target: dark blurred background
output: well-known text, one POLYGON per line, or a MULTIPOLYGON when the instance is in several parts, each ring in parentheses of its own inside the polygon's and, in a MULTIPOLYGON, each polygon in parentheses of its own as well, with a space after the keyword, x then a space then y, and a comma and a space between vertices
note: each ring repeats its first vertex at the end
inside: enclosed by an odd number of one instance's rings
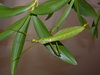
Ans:
MULTIPOLYGON (((72 65, 62 61, 58 59, 49 52, 43 45, 39 44, 38 44, 31 48, 31 49, 21 56, 17 69, 15 75, 100 75, 100 22, 98 28, 99 32, 99 36, 98 39, 94 39, 94 41, 92 41, 90 33, 90 30, 86 29, 81 33, 78 35, 72 38, 62 41, 61 41, 69 50, 75 58, 78 64, 77 66, 72 65)), ((15 34, 10 37, 2 41, 0 41, 0 75, 11 75, 10 62, 10 58, 12 45, 15 34)), ((67 27, 78 26, 80 26, 81 25, 78 19, 76 12, 75 13, 72 9, 69 15, 66 19, 62 26, 59 29, 59 30, 67 27)), ((56 24, 60 16, 63 12, 67 6, 67 5, 60 10, 55 13, 54 14, 49 20, 45 21, 44 21, 47 16, 39 16, 49 30, 56 24)), ((17 16, 10 18, 0 18, 0 32, 2 32, 9 26, 13 23, 27 14, 29 12, 25 12, 25 13, 18 16, 17 16)), ((6 6, 13 7, 19 6, 26 5, 32 2, 34 0, 0 0, 0 3, 2 3, 6 5, 6 6)), ((28 34, 32 36, 33 38, 38 39, 38 38, 31 21, 28 31, 28 34)), ((96 3, 100 2, 100 0, 85 0, 87 1, 95 8, 96 12, 99 10, 100 10, 100 6, 96 3)), ((26 40, 26 42, 23 50, 27 49, 30 45, 32 45, 30 41, 31 41, 31 39, 27 37, 26 40)), ((90 18, 85 17, 88 22, 89 22, 90 26, 91 26, 93 19, 94 18, 88 17, 90 18)), ((39 0, 39 4, 47 0, 39 0)))

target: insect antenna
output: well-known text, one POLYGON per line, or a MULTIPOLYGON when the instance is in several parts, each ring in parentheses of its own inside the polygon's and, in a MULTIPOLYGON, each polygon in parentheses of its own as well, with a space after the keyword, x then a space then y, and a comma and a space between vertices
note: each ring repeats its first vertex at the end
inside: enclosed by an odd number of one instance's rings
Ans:
POLYGON ((33 39, 31 36, 24 32, 23 32, 16 30, 9 28, 10 30, 21 33, 27 35, 29 38, 33 39))

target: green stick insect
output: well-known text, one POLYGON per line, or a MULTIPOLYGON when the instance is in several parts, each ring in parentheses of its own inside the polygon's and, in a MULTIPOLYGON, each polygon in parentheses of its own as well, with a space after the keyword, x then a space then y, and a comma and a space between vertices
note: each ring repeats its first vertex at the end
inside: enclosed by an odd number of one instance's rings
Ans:
MULTIPOLYGON (((50 43, 51 47, 52 47, 53 51, 55 54, 56 55, 60 57, 61 52, 60 51, 57 41, 64 40, 72 37, 78 34, 84 30, 88 24, 89 23, 84 24, 84 26, 78 26, 67 28, 59 31, 54 35, 49 37, 38 39, 40 40, 33 39, 31 36, 26 33, 18 31, 17 32, 23 33, 24 34, 30 37, 31 38, 32 38, 32 41, 30 42, 35 43, 28 48, 17 58, 15 60, 17 59, 24 53, 29 49, 38 43, 43 44, 45 44, 50 43), (52 42, 56 42, 57 50, 58 48, 58 54, 51 43, 52 42)), ((13 30, 12 28, 13 32, 14 31, 15 31, 17 30, 13 30)))

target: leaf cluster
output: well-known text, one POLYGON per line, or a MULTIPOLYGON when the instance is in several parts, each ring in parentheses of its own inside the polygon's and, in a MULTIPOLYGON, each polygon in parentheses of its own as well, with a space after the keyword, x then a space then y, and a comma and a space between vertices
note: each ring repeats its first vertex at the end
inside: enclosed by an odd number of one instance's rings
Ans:
MULTIPOLYGON (((67 17, 70 12, 71 9, 73 9, 77 14, 79 20, 82 25, 86 24, 87 22, 83 16, 89 17, 93 17, 94 19, 93 23, 91 28, 88 24, 86 28, 90 30, 91 30, 91 36, 93 41, 95 36, 98 37, 98 26, 100 19, 100 10, 96 13, 92 6, 84 0, 49 0, 43 3, 38 6, 37 5, 37 0, 34 0, 33 2, 25 6, 20 6, 12 8, 10 8, 0 3, 0 18, 7 18, 16 16, 21 14, 29 10, 30 10, 28 14, 24 17, 20 19, 14 23, 1 33, 0 34, 0 41, 1 41, 9 37, 15 33, 17 31, 21 31, 19 32, 17 32, 14 40, 13 43, 11 54, 11 71, 12 75, 14 75, 19 61, 19 59, 17 59, 16 58, 21 55, 22 51, 25 41, 26 35, 22 33, 19 33, 22 32, 27 33, 27 32, 30 22, 32 16, 33 25, 37 34, 40 39, 42 38, 46 38, 49 39, 51 34, 49 34, 54 31, 59 27, 60 27, 67 17), (55 12, 59 10, 67 4, 69 4, 68 5, 63 13, 59 19, 57 23, 50 31, 50 32, 48 30, 44 24, 38 17, 38 15, 48 15, 46 19, 44 20, 47 20, 51 18, 55 12), (21 41, 18 43, 16 43, 16 41, 21 41), (15 61, 12 60, 16 59, 15 61)), ((85 27, 83 26, 78 26, 74 27, 73 27, 62 30, 55 34, 52 39, 57 39, 57 42, 59 47, 61 51, 61 57, 58 58, 68 63, 75 65, 77 65, 77 63, 73 56, 65 46, 59 42, 63 37, 63 41, 64 40, 76 35, 85 29, 85 27), (59 39, 58 37, 59 35, 59 39)), ((51 52, 51 53, 57 57, 54 53, 49 43, 49 42, 43 45, 51 52)), ((54 45, 54 48, 57 52, 56 42, 54 41, 53 43, 51 40, 53 47, 54 45)), ((99 2, 98 4, 100 4, 99 2)))

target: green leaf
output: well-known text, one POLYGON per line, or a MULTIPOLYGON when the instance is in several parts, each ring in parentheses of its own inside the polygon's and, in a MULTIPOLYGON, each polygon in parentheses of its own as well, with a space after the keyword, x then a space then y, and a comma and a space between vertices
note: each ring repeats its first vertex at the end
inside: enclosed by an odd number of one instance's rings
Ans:
POLYGON ((72 0, 70 4, 61 16, 57 24, 58 25, 56 25, 51 29, 51 33, 52 32, 58 28, 59 27, 60 27, 63 22, 64 22, 70 11, 74 2, 74 0, 72 0))
MULTIPOLYGON (((49 37, 50 35, 49 31, 47 29, 43 23, 37 16, 33 15, 32 17, 34 26, 35 29, 39 38, 49 37)), ((58 43, 59 47, 61 51, 61 57, 58 58, 68 63, 75 65, 77 65, 77 63, 72 55, 64 45, 59 42, 58 43)), ((54 52, 53 52, 51 47, 49 43, 48 44, 44 44, 45 47, 54 55, 55 55, 54 52)), ((54 41, 53 43, 52 43, 56 51, 57 51, 56 45, 54 41)))
MULTIPOLYGON (((84 18, 80 15, 78 13, 78 16, 79 20, 82 25, 86 24, 88 22, 84 19, 86 18, 84 18)), ((90 29, 90 26, 88 24, 86 28, 89 29, 90 29)))
POLYGON ((52 14, 49 14, 45 20, 47 20, 51 18, 51 16, 55 13, 50 13, 52 14))
POLYGON ((95 33, 96 38, 98 38, 98 28, 96 26, 95 33))
POLYGON ((93 41, 94 39, 95 31, 95 27, 92 27, 91 30, 91 35, 93 41))
POLYGON ((31 12, 32 14, 43 15, 50 14, 55 12, 60 9, 67 4, 70 0, 49 0, 51 1, 47 1, 39 5, 36 9, 31 12))
MULTIPOLYGON (((80 14, 78 4, 77 0, 75 0, 74 5, 76 11, 80 22, 82 25, 86 24, 87 22, 80 14)), ((89 25, 85 28, 90 29, 89 25)))
POLYGON ((91 29, 91 35, 93 41, 94 39, 95 35, 97 39, 98 37, 98 25, 100 21, 100 9, 97 13, 98 16, 94 18, 91 29))
POLYGON ((6 30, 1 33, 0 34, 0 41, 1 41, 9 37, 15 33, 16 32, 10 29, 19 30, 25 21, 27 17, 23 17, 25 18, 22 18, 17 21, 6 29, 6 30))
MULTIPOLYGON (((15 58, 17 58, 20 56, 23 48, 23 46, 25 41, 25 37, 27 36, 25 34, 18 32, 17 32, 13 43, 13 42, 12 51, 11 51, 11 73, 12 73, 12 75, 14 75, 15 72, 17 67, 18 61, 20 60, 15 58), (16 59, 16 60, 15 59, 16 59)), ((27 17, 26 20, 23 23, 22 27, 19 29, 19 31, 27 33, 27 30, 30 22, 31 16, 30 15, 27 15, 27 17)))
POLYGON ((94 22, 93 20, 94 24, 94 25, 91 26, 96 26, 97 27, 100 21, 100 9, 97 13, 98 16, 94 18, 94 22))
POLYGON ((100 5, 100 2, 97 4, 100 5))
POLYGON ((81 15, 89 17, 96 17, 97 15, 95 11, 91 5, 86 2, 86 0, 78 0, 79 11, 81 15))
POLYGON ((6 18, 15 16, 23 13, 28 10, 33 6, 36 4, 33 2, 32 3, 26 6, 19 6, 14 8, 10 8, 0 3, 0 18, 6 18))

